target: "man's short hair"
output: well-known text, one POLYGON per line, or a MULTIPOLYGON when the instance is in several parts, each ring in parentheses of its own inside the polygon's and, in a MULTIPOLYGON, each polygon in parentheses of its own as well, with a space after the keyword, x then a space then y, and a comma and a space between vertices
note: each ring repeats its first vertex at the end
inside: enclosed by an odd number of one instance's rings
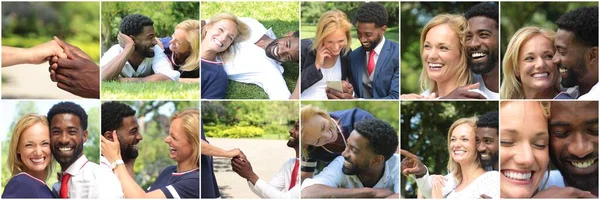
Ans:
POLYGON ((61 102, 57 104, 56 104, 49 110, 47 114, 48 120, 51 123, 54 116, 60 114, 72 114, 78 117, 80 121, 80 126, 81 126, 83 130, 87 130, 88 122, 88 116, 83 108, 79 105, 72 102, 61 102))
POLYGON ((499 28, 499 22, 498 24, 499 18, 499 8, 497 4, 493 3, 480 3, 468 9, 464 15, 467 20, 473 17, 481 16, 494 20, 496 23, 496 28, 499 28))
POLYGON ((591 7, 581 7, 577 9, 562 15, 556 22, 558 28, 568 31, 573 32, 575 36, 575 40, 581 44, 587 47, 591 47, 598 46, 598 6, 593 6, 591 7))
POLYGON ((388 24, 388 18, 389 17, 387 11, 383 5, 378 3, 370 2, 364 4, 360 6, 357 12, 356 19, 357 23, 375 23, 376 27, 381 27, 388 24))
POLYGON ((112 131, 117 129, 122 126, 122 119, 128 117, 136 115, 136 111, 129 106, 123 103, 119 102, 106 102, 101 105, 101 121, 102 119, 101 127, 101 135, 108 131, 112 131))
POLYGON ((376 154, 384 156, 386 161, 395 153, 399 143, 398 136, 396 132, 392 126, 386 122, 378 119, 365 119, 354 124, 354 130, 358 132, 361 136, 369 140, 369 146, 376 154))
POLYGON ((485 127, 490 128, 499 129, 499 119, 498 121, 499 112, 497 111, 490 111, 492 112, 488 112, 478 117, 476 125, 478 128, 481 127, 485 127))
POLYGON ((132 14, 123 18, 120 25, 120 32, 121 32, 126 35, 136 35, 140 34, 145 26, 153 26, 154 22, 148 17, 140 14, 132 14))

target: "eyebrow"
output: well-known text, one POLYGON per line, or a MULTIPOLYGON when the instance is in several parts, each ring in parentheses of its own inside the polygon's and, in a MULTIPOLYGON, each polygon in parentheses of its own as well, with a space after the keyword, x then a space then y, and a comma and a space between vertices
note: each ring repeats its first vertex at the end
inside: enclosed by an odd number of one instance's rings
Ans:
POLYGON ((586 124, 597 124, 598 122, 598 118, 594 118, 596 119, 593 119, 586 121, 586 124))
POLYGON ((551 121, 549 124, 549 126, 569 126, 570 124, 570 123, 562 121, 551 121))

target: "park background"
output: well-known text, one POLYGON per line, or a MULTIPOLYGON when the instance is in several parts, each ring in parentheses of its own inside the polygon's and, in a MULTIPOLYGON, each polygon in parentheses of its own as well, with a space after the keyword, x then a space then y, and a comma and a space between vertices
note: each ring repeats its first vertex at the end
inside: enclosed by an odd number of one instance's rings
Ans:
MULTIPOLYGON (((15 47, 28 48, 50 41, 54 35, 66 42, 78 47, 88 54, 95 62, 99 64, 100 52, 100 32, 100 2, 2 2, 2 45, 15 47)), ((79 97, 58 88, 55 83, 50 80, 50 75, 48 71, 49 63, 43 63, 38 65, 26 64, 2 68, 2 99, 78 99, 79 97)))
MULTIPOLYGON (((264 25, 267 29, 271 28, 277 37, 280 38, 290 32, 298 31, 299 19, 299 6, 298 2, 256 2, 202 2, 201 11, 201 19, 206 20, 219 13, 226 12, 236 15, 238 17, 245 17, 254 18, 264 25)), ((263 89, 256 85, 243 83, 229 80, 229 86, 224 99, 268 99, 268 96, 263 89)), ((291 94, 294 89, 299 76, 299 64, 289 62, 281 65, 284 69, 283 76, 288 88, 291 94)))
MULTIPOLYGON (((1 182, 0 193, 4 192, 4 187, 8 182, 12 176, 7 163, 8 154, 10 143, 14 128, 19 119, 25 115, 30 113, 34 113, 46 116, 52 106, 60 102, 61 101, 48 100, 28 101, 2 100, 1 105, 2 114, 0 117, 1 121, 0 134, 2 152, 0 164, 3 166, 1 172, 1 182)), ((84 150, 83 152, 90 161, 95 163, 99 163, 99 157, 100 151, 99 147, 100 115, 100 105, 98 101, 94 100, 79 100, 74 102, 82 107, 86 112, 88 116, 88 136, 87 141, 84 145, 84 150)), ((61 171, 59 163, 55 161, 50 164, 54 164, 53 172, 50 173, 50 177, 46 180, 46 184, 50 187, 55 183, 58 182, 57 173, 61 171)))
MULTIPOLYGON (((457 119, 467 117, 478 116, 490 111, 498 111, 498 101, 442 101, 438 102, 424 101, 406 101, 401 103, 401 117, 400 121, 401 129, 401 148, 410 152, 418 156, 422 163, 427 166, 430 174, 439 174, 443 175, 447 174, 447 164, 449 156, 447 145, 447 134, 450 127, 457 119)), ((408 198, 416 198, 418 188, 414 178, 408 178, 404 176, 401 179, 401 196, 408 198)))
MULTIPOLYGON (((118 44, 117 37, 122 18, 130 14, 141 14, 147 16, 154 21, 154 25, 156 36, 160 38, 169 37, 173 34, 176 25, 185 20, 192 19, 199 19, 199 2, 102 2, 101 20, 101 50, 102 54, 108 50, 113 45, 118 44)), ((148 83, 124 83, 112 81, 102 81, 101 95, 102 99, 199 99, 199 84, 193 83, 182 83, 169 81, 148 83)))
MULTIPOLYGON (((289 130, 294 127, 295 123, 299 118, 299 103, 295 101, 202 101, 202 119, 205 136, 210 144, 222 149, 227 150, 238 148, 244 152, 254 171, 264 181, 269 182, 287 160, 296 156, 294 150, 286 146, 289 136, 289 130)), ((213 157, 213 164, 214 172, 222 198, 259 198, 249 189, 247 181, 231 170, 231 160, 227 158, 213 157)))

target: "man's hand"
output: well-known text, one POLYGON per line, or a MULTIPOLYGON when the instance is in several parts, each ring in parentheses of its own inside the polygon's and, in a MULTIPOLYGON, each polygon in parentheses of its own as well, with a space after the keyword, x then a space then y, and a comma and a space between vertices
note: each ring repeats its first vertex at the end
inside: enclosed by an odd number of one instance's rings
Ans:
POLYGON ((342 90, 344 91, 340 91, 327 87, 326 89, 327 97, 330 99, 354 99, 353 92, 354 89, 353 88, 352 84, 351 84, 344 80, 343 82, 342 80, 342 90))
POLYGON ((126 35, 121 32, 118 33, 117 39, 121 47, 124 48, 127 46, 132 46, 132 48, 135 44, 135 43, 132 38, 127 35, 126 35))
POLYGON ((406 176, 413 174, 418 178, 419 178, 423 176, 427 173, 427 169, 426 167, 420 160, 417 156, 406 150, 401 149, 400 151, 401 155, 405 156, 405 157, 401 162, 401 164, 402 174, 406 176))
POLYGON ((487 99, 481 94, 476 92, 470 91, 468 90, 474 89, 478 89, 480 86, 479 82, 474 84, 472 84, 456 88, 455 90, 451 92, 447 95, 443 97, 440 97, 440 99, 487 99))
POLYGON ((235 172, 240 176, 246 179, 252 183, 254 185, 258 179, 259 178, 253 171, 251 164, 248 160, 243 160, 238 157, 234 157, 231 161, 232 168, 234 172, 235 172))
POLYGON ((394 194, 395 194, 392 190, 385 188, 372 188, 373 196, 373 198, 385 198, 394 194))
POLYGON ((555 186, 553 186, 545 190, 539 192, 532 197, 535 198, 551 198, 555 199, 564 198, 598 198, 592 194, 592 193, 588 191, 584 191, 573 187, 565 187, 563 188, 555 186))
POLYGON ((50 76, 53 81, 57 82, 57 87, 64 90, 79 96, 87 98, 99 98, 99 66, 84 52, 80 49, 61 40, 55 37, 54 40, 64 51, 67 56, 63 58, 57 57, 52 58, 51 63, 50 76))

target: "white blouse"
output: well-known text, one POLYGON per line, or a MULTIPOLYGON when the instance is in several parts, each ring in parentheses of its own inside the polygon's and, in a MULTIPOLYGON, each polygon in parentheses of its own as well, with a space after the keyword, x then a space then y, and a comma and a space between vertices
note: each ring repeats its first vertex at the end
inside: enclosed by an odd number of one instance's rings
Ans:
POLYGON ((338 57, 333 67, 329 68, 321 68, 320 70, 323 76, 323 78, 311 86, 304 90, 301 94, 301 99, 327 99, 326 88, 327 88, 326 81, 337 81, 341 80, 342 76, 341 61, 341 56, 338 57))

